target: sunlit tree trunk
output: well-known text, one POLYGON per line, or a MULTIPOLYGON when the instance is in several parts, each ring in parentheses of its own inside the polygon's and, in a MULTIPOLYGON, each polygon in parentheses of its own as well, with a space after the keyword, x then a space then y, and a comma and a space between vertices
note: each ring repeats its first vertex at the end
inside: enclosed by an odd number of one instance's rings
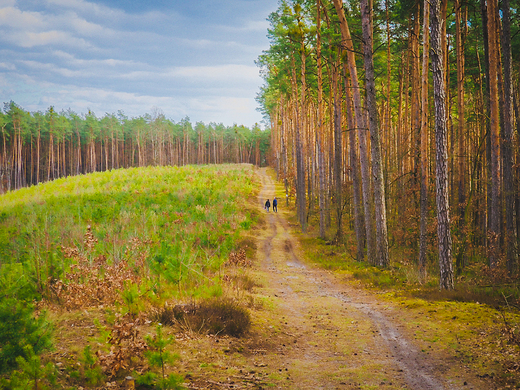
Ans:
POLYGON ((421 61, 419 44, 420 28, 420 2, 417 2, 413 15, 413 28, 410 35, 411 79, 411 119, 411 132, 409 148, 410 152, 412 167, 414 186, 414 199, 417 195, 416 189, 419 184, 420 170, 420 144, 421 122, 421 88, 416 87, 421 85, 420 68, 421 61))
POLYGON ((428 103, 429 45, 429 27, 430 9, 429 0, 425 0, 423 4, 423 46, 422 69, 421 92, 420 154, 421 158, 420 204, 420 233, 419 256, 419 272, 423 279, 426 275, 427 245, 427 221, 428 199, 428 114, 429 110, 428 103))
MULTIPOLYGON (((511 43, 510 8, 510 4, 509 0, 502 0, 502 46, 504 87, 503 92, 504 96, 503 115, 503 119, 504 127, 502 131, 502 152, 503 174, 503 184, 505 196, 505 216, 506 222, 504 235, 505 241, 505 249, 508 271, 512 274, 516 267, 518 259, 516 229, 514 218, 516 212, 515 207, 515 191, 514 187, 515 179, 513 173, 513 120, 512 97, 512 87, 513 83, 512 76, 511 43)), ((520 120, 517 116, 517 122, 520 120)))
POLYGON ((341 115, 341 105, 338 90, 338 70, 335 63, 332 70, 333 77, 332 78, 334 117, 334 181, 335 189, 336 211, 337 231, 335 241, 340 244, 342 240, 342 180, 342 138, 341 115))
POLYGON ((319 189, 318 193, 319 213, 319 230, 321 238, 325 238, 325 182, 325 172, 323 150, 323 122, 324 118, 323 105, 323 81, 321 51, 321 5, 319 0, 317 2, 317 43, 316 54, 317 60, 318 86, 318 103, 317 125, 316 137, 318 160, 318 171, 319 189))
MULTIPOLYGON (((302 231, 306 232, 306 207, 305 184, 305 171, 303 157, 303 147, 301 137, 302 128, 302 123, 299 112, 298 101, 298 92, 295 66, 293 66, 292 74, 293 94, 293 101, 295 124, 295 146, 296 168, 296 173, 297 209, 298 217, 302 231)), ((295 62, 293 58, 293 65, 295 62)))
POLYGON ((372 264, 376 264, 376 242, 374 222, 372 214, 373 199, 371 195, 371 182, 370 171, 367 148, 365 119, 363 113, 360 90, 353 45, 348 24, 346 20, 341 0, 334 0, 334 4, 340 22, 340 26, 343 44, 347 51, 347 59, 352 85, 354 106, 357 128, 359 132, 360 161, 361 165, 362 186, 367 248, 367 260, 372 264))
MULTIPOLYGON (((466 188, 465 167, 465 134, 466 130, 465 119, 465 98, 464 93, 465 71, 465 63, 463 41, 463 33, 464 29, 460 23, 466 24, 463 10, 460 0, 455 0, 456 22, 456 46, 457 68, 457 101, 458 123, 458 157, 459 163, 458 176, 458 203, 459 225, 459 234, 464 235, 465 219, 466 188)), ((463 264, 464 249, 463 247, 458 250, 456 258, 456 269, 458 275, 462 272, 463 264)))
POLYGON ((82 167, 81 154, 81 140, 80 136, 79 129, 76 128, 77 142, 77 157, 76 170, 76 174, 80 174, 82 172, 81 165, 82 167))
POLYGON ((351 169, 351 174, 353 186, 354 214, 354 226, 356 235, 357 247, 357 253, 356 257, 358 261, 362 261, 364 258, 364 242, 365 240, 363 232, 362 196, 359 170, 358 151, 356 125, 355 119, 352 108, 352 97, 350 85, 345 64, 344 66, 345 93, 347 124, 348 122, 349 150, 349 158, 351 169))
POLYGON ((389 265, 386 209, 384 181, 379 130, 378 124, 374 69, 372 52, 373 46, 372 7, 367 0, 361 0, 362 18, 362 23, 364 47, 364 52, 366 99, 366 104, 368 111, 368 119, 371 138, 371 149, 374 191, 376 227, 377 264, 385 267, 389 265))
POLYGON ((37 143, 36 152, 36 183, 40 183, 40 153, 41 133, 41 125, 42 124, 38 123, 37 143))

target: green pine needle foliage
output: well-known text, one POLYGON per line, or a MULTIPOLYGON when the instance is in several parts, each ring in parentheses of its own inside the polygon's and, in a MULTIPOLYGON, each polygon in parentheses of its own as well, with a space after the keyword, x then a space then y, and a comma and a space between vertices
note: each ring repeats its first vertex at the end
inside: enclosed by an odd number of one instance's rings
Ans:
POLYGON ((37 389, 39 390, 52 389, 56 387, 57 370, 55 365, 51 362, 44 365, 39 356, 34 353, 33 348, 29 345, 24 346, 24 357, 19 355, 16 359, 18 370, 14 371, 10 379, 1 384, 8 389, 13 390, 37 389))
POLYGON ((30 359, 33 354, 37 355, 46 350, 51 348, 52 344, 51 340, 52 332, 51 324, 46 319, 44 314, 35 316, 33 306, 12 298, 4 298, 0 300, 0 373, 3 373, 17 366, 17 358, 30 359))
POLYGON ((173 374, 166 375, 166 365, 172 363, 179 358, 179 356, 169 351, 169 347, 174 343, 173 337, 165 337, 162 324, 158 324, 156 328, 156 336, 147 335, 145 339, 148 345, 149 349, 145 354, 151 367, 160 370, 160 375, 153 372, 148 372, 138 378, 138 384, 154 385, 160 389, 183 389, 183 378, 181 375, 172 373, 173 374))

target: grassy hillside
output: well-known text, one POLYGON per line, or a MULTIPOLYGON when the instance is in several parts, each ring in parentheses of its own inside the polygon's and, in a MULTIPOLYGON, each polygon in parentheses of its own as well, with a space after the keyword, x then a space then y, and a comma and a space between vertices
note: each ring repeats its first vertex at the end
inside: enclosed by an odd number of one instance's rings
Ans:
MULTIPOLYGON (((215 166, 154 167, 117 170, 67 178, 0 195, 0 317, 12 324, 29 323, 36 301, 36 309, 52 309, 47 318, 38 311, 39 326, 32 330, 22 325, 16 330, 19 340, 6 330, 0 327, 0 336, 15 346, 0 348, 0 371, 9 372, 17 366, 22 383, 31 361, 43 370, 43 362, 34 363, 38 353, 50 347, 51 324, 62 333, 63 309, 72 312, 90 309, 105 337, 98 363, 89 348, 77 351, 71 358, 71 367, 80 360, 81 369, 69 372, 70 384, 77 385, 100 383, 107 369, 115 376, 130 363, 121 357, 119 364, 110 356, 115 346, 126 340, 133 346, 128 348, 137 357, 140 343, 146 344, 143 339, 123 339, 113 344, 122 323, 117 320, 127 316, 136 325, 142 312, 164 315, 165 302, 190 302, 222 296, 220 272, 224 263, 230 259, 244 258, 244 248, 240 248, 241 235, 254 223, 257 214, 246 199, 252 199, 256 186, 252 167, 248 165, 221 165, 215 166), (28 334, 44 335, 45 346, 29 340, 28 334), (99 365, 105 369, 104 374, 89 372, 99 365)), ((41 371, 42 383, 52 383, 52 375, 41 371)), ((4 380, 4 385, 14 388, 18 385, 4 380)), ((221 298, 217 305, 226 305, 226 301, 221 298)), ((146 349, 153 349, 151 340, 146 349)), ((161 332, 160 328, 156 330, 158 338, 161 332)))

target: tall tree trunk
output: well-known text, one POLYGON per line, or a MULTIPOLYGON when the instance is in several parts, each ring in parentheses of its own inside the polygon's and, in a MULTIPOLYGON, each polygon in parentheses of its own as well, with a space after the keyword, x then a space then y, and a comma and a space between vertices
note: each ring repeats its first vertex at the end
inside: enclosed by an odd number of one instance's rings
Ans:
POLYGON ((419 272, 423 279, 426 275, 427 245, 427 220, 428 198, 428 105, 428 100, 429 48, 429 23, 430 9, 429 0, 425 0, 423 4, 423 47, 422 70, 421 93, 421 112, 420 145, 421 168, 420 195, 420 232, 419 255, 419 272))
POLYGON ((372 214, 373 199, 371 195, 371 180, 367 149, 365 120, 362 107, 360 89, 352 40, 341 0, 334 0, 334 5, 339 19, 342 38, 342 45, 346 48, 347 54, 347 61, 352 84, 354 107, 357 128, 359 132, 360 161, 361 165, 362 183, 365 222, 367 245, 367 259, 369 263, 376 264, 376 242, 374 222, 372 214))
POLYGON ((413 29, 410 35, 411 61, 411 112, 411 133, 409 149, 411 152, 413 178, 414 196, 416 200, 416 189, 419 185, 420 169, 420 145, 421 123, 421 89, 414 87, 421 84, 420 67, 421 62, 419 41, 420 31, 420 2, 417 2, 413 15, 413 29))
POLYGON ((293 105, 295 124, 295 146, 296 168, 296 185, 297 209, 298 217, 302 231, 306 232, 306 208, 305 185, 305 172, 303 156, 303 149, 301 137, 302 127, 302 122, 300 116, 300 111, 298 105, 298 92, 296 76, 295 62, 293 57, 292 81, 293 91, 293 105))
MULTIPOLYGON (((505 241, 505 249, 508 271, 512 274, 516 267, 518 259, 516 229, 514 217, 517 210, 515 210, 515 196, 513 166, 513 120, 512 97, 512 71, 511 48, 510 4, 508 0, 502 0, 502 46, 504 87, 503 90, 504 95, 503 116, 502 146, 503 182, 505 197, 505 212, 506 222, 504 235, 505 241)), ((518 117, 516 121, 520 121, 518 117)))
POLYGON ((323 144, 323 120, 324 116, 323 109, 323 80, 321 54, 321 2, 317 0, 317 46, 316 50, 318 81, 318 103, 318 110, 316 138, 318 158, 318 165, 319 191, 318 195, 319 211, 319 230, 321 238, 325 238, 325 182, 324 184, 325 176, 323 144))
POLYGON ((377 254, 377 265, 387 267, 389 264, 387 225, 385 194, 383 170, 382 163, 380 138, 378 125, 376 95, 374 75, 373 55, 372 22, 372 7, 369 3, 369 0, 362 0, 361 2, 364 49, 364 54, 366 98, 366 104, 368 112, 368 119, 371 138, 372 165, 374 184, 377 254))
POLYGON ((443 50, 441 46, 441 26, 446 22, 441 17, 439 0, 431 0, 430 4, 431 8, 430 30, 431 34, 431 49, 434 95, 435 117, 436 163, 436 195, 437 205, 439 256, 440 280, 440 289, 454 289, 452 258, 451 252, 452 246, 450 228, 448 192, 447 157, 447 138, 445 98, 445 76, 443 66, 444 62, 443 55, 443 50))
POLYGON ((349 140, 349 149, 350 153, 349 158, 351 169, 351 174, 353 185, 354 211, 354 226, 356 235, 357 247, 357 261, 362 261, 364 258, 364 243, 365 241, 363 231, 362 199, 360 177, 359 173, 358 148, 356 136, 356 125, 355 118, 352 113, 352 98, 350 85, 346 70, 346 65, 344 65, 345 95, 349 140))
POLYGON ((336 212, 337 231, 335 240, 339 245, 342 241, 342 179, 341 175, 342 169, 342 139, 341 116, 341 106, 338 94, 338 71, 337 66, 340 64, 334 64, 332 69, 333 77, 332 83, 333 91, 334 119, 334 180, 335 190, 336 212))
MULTIPOLYGON (((515 194, 516 192, 515 199, 516 221, 515 220, 517 235, 517 251, 520 246, 520 146, 517 140, 516 155, 516 161, 519 163, 516 166, 514 173, 515 180, 514 184, 515 194)), ((513 94, 513 102, 516 120, 516 130, 517 134, 520 134, 520 110, 518 101, 517 94, 513 94)), ((520 82, 518 88, 520 91, 520 82)))
POLYGON ((485 63, 485 93, 483 96, 484 104, 485 132, 485 136, 487 140, 486 145, 486 215, 486 222, 484 225, 485 229, 484 233, 486 249, 490 250, 489 241, 489 234, 491 223, 492 194, 491 171, 491 148, 490 125, 489 117, 490 119, 490 85, 489 81, 490 77, 489 70, 489 44, 488 21, 488 15, 486 3, 486 0, 480 0, 482 24, 485 63))
MULTIPOLYGON (((458 157, 459 161, 458 178, 458 194, 459 234, 464 237, 465 217, 466 190, 465 167, 466 154, 465 149, 465 134, 466 130, 465 121, 465 98, 464 93, 465 71, 465 63, 463 42, 464 40, 463 33, 466 28, 461 28, 461 22, 466 25, 465 11, 463 12, 460 0, 455 0, 456 22, 456 46, 457 68, 457 101, 458 123, 458 157)), ((465 240, 463 239, 456 257, 456 271, 458 275, 462 272, 464 254, 465 240)))
POLYGON ((37 149, 36 154, 37 152, 36 163, 36 184, 40 183, 40 152, 41 132, 41 126, 42 125, 38 124, 38 128, 37 145, 37 149))
POLYGON ((500 235, 500 176, 500 144, 499 135, 500 131, 499 110, 498 81, 498 68, 497 25, 497 0, 489 0, 487 9, 488 19, 488 39, 489 61, 489 91, 490 113, 490 134, 491 156, 491 205, 490 228, 488 233, 489 241, 489 263, 490 267, 495 267, 498 263, 500 235))

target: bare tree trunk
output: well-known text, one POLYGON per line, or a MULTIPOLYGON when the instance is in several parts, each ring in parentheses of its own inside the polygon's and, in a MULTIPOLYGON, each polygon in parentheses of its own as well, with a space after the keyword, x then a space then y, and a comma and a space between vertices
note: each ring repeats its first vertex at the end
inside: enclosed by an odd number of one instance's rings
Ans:
POLYGON ((500 235, 500 176, 500 149, 499 134, 500 130, 499 111, 498 82, 498 58, 497 35, 497 0, 489 0, 487 9, 488 19, 488 39, 489 61, 489 81, 490 123, 491 166, 491 205, 490 228, 488 233, 489 243, 489 263, 490 267, 495 267, 498 263, 500 235))
POLYGON ((40 152, 41 132, 41 126, 42 125, 38 124, 38 129, 37 146, 36 171, 36 183, 38 184, 40 181, 40 152))
MULTIPOLYGON (((303 149, 301 137, 302 123, 300 116, 298 104, 298 93, 296 77, 295 64, 293 67, 293 74, 292 78, 293 82, 293 96, 294 114, 296 123, 295 130, 295 143, 296 165, 296 179, 297 201, 297 212, 302 231, 306 232, 306 208, 305 185, 305 171, 303 157, 303 149)), ((294 58, 293 63, 294 65, 294 58)))
MULTIPOLYGON (((515 180, 513 172, 513 121, 512 96, 512 71, 511 48, 510 6, 509 0, 502 0, 502 16, 503 20, 502 39, 503 72, 504 76, 504 102, 503 109, 504 125, 502 133, 502 142, 503 182, 505 197, 505 215, 506 219, 505 234, 505 249, 508 271, 512 274, 516 267, 518 259, 516 229, 514 218, 515 214, 515 193, 514 184, 515 180)), ((520 121, 518 117, 516 121, 520 121)))
POLYGON ((354 49, 350 32, 344 13, 342 2, 341 0, 334 0, 334 5, 340 21, 340 26, 343 44, 347 51, 347 59, 351 80, 353 93, 354 109, 356 120, 357 129, 359 130, 359 137, 360 157, 362 180, 362 186, 365 222, 367 245, 367 258, 369 263, 376 264, 376 242, 374 222, 372 215, 373 198, 371 196, 371 180, 367 149, 365 120, 362 109, 360 89, 354 53, 354 49))
POLYGON ((436 191, 437 207, 439 252, 440 286, 441 289, 454 289, 452 258, 452 245, 450 229, 448 191, 447 158, 447 142, 446 137, 447 133, 445 99, 445 75, 443 67, 444 62, 443 55, 443 50, 441 46, 441 26, 446 22, 441 17, 439 0, 431 0, 431 17, 430 21, 432 66, 434 94, 435 118, 436 158, 436 191))
POLYGON ((427 232, 428 187, 428 94, 429 34, 429 22, 430 10, 429 1, 425 0, 423 4, 423 53, 421 91, 421 118, 420 141, 421 167, 420 202, 420 232, 419 255, 419 272, 422 278, 426 276, 427 232))
POLYGON ((323 111, 323 81, 321 55, 321 5, 319 0, 317 2, 317 47, 316 51, 318 79, 318 119, 317 117, 318 126, 316 134, 316 138, 318 159, 318 164, 319 192, 318 196, 319 210, 319 230, 321 238, 325 238, 325 188, 324 177, 325 173, 323 149, 323 120, 324 116, 323 111))
MULTIPOLYGON (((466 129, 465 120, 465 100, 464 93, 465 71, 465 63, 463 41, 463 36, 464 28, 461 28, 461 21, 466 25, 466 20, 463 16, 462 5, 460 0, 455 0, 456 22, 457 75, 457 101, 458 123, 458 140, 459 138, 458 152, 459 165, 458 192, 459 235, 464 236, 465 218, 466 189, 465 170, 465 133, 466 129)), ((456 271, 458 275, 462 272, 463 265, 464 249, 465 244, 463 241, 456 257, 456 271)))
POLYGON ((51 168, 53 161, 53 137, 52 133, 51 132, 49 141, 48 158, 47 181, 50 181, 51 175, 51 168))
POLYGON ((486 0, 480 0, 482 25, 485 61, 485 93, 483 97, 484 102, 485 134, 487 140, 486 145, 486 207, 487 211, 485 215, 486 219, 486 223, 484 225, 485 244, 487 249, 490 250, 489 234, 491 223, 491 197, 492 188, 491 179, 491 157, 490 124, 489 118, 490 116, 490 103, 489 99, 490 93, 489 78, 489 57, 488 16, 486 0))
POLYGON ((349 142, 351 174, 353 185, 354 211, 354 226, 356 235, 357 247, 357 261, 362 261, 364 258, 364 243, 365 241, 363 231, 364 227, 363 225, 362 202, 361 185, 360 181, 358 156, 357 152, 358 148, 356 136, 356 124, 355 119, 352 113, 352 99, 350 85, 346 71, 346 67, 344 64, 345 94, 346 106, 349 138, 349 142))
POLYGON ((342 168, 342 139, 341 116, 341 107, 340 100, 338 96, 338 73, 337 64, 333 64, 333 78, 332 82, 333 86, 334 124, 334 179, 335 189, 336 211, 337 230, 335 239, 338 244, 342 242, 342 180, 341 176, 342 168))
POLYGON ((374 77, 372 29, 372 7, 369 3, 369 0, 361 0, 364 53, 366 97, 366 104, 368 111, 369 126, 371 138, 372 165, 374 184, 375 212, 376 224, 377 262, 379 266, 387 267, 389 263, 386 210, 384 181, 381 152, 380 138, 378 125, 375 82, 374 77))

